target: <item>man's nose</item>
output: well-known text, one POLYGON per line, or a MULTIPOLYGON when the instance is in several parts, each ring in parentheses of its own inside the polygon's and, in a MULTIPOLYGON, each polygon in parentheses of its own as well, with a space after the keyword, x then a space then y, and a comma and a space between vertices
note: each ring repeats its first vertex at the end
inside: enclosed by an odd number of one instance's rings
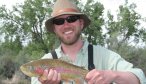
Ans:
POLYGON ((65 26, 69 26, 70 23, 69 22, 65 20, 64 25, 65 26))

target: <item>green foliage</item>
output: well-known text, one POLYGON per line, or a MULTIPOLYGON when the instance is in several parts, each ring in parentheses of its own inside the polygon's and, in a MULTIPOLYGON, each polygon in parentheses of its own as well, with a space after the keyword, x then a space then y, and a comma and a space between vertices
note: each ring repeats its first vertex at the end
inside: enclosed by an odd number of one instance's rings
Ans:
POLYGON ((131 37, 129 36, 136 34, 134 35, 138 35, 137 32, 138 32, 138 28, 137 28, 139 25, 139 21, 137 21, 141 18, 133 9, 135 8, 135 4, 132 4, 128 7, 130 7, 129 9, 126 5, 126 7, 122 6, 119 7, 120 9, 119 19, 120 23, 119 21, 120 24, 118 25, 121 25, 120 29, 121 33, 124 33, 124 39, 129 38, 131 37))
MULTIPOLYGON (((146 32, 143 31, 141 32, 144 32, 142 36, 143 36, 143 40, 145 43, 146 45, 146 32)), ((146 29, 144 30, 146 31, 146 29)))
MULTIPOLYGON (((50 3, 46 0, 26 0, 24 3, 24 5, 18 5, 13 7, 13 11, 10 11, 5 8, 6 7, 1 7, 0 19, 2 19, 2 23, 3 23, 2 27, 0 27, 1 34, 5 34, 5 37, 10 39, 7 40, 14 39, 15 39, 16 36, 20 36, 18 37, 23 41, 31 41, 36 43, 43 47, 40 48, 43 49, 47 54, 50 49, 51 48, 47 46, 50 36, 46 34, 46 32, 44 26, 44 22, 48 17, 49 19, 51 8, 51 3, 50 3)), ((6 39, 5 40, 6 42, 6 39)), ((55 39, 54 40, 55 42, 55 39)))
POLYGON ((103 44, 104 40, 103 42, 104 36, 102 34, 102 28, 101 28, 104 23, 103 14, 104 8, 102 4, 98 2, 94 2, 93 0, 87 0, 87 2, 84 7, 83 10, 83 12, 89 16, 91 20, 91 25, 82 32, 87 36, 88 36, 88 41, 94 44, 99 44, 103 45, 104 43, 103 44))
POLYGON ((1 66, 0 67, 0 75, 6 78, 7 78, 11 79, 13 76, 15 72, 16 66, 15 67, 15 62, 8 56, 4 57, 1 57, 0 62, 1 66))
POLYGON ((0 46, 0 56, 9 56, 10 55, 15 57, 19 52, 20 51, 21 51, 23 46, 22 45, 20 40, 19 37, 15 37, 17 38, 13 41, 12 39, 10 40, 6 39, 6 42, 1 43, 0 46))
POLYGON ((115 47, 111 49, 114 51, 118 53, 124 58, 128 61, 132 63, 133 63, 134 67, 137 67, 143 69, 143 70, 146 74, 146 67, 145 69, 146 63, 145 64, 146 57, 145 53, 146 54, 145 50, 146 52, 146 47, 142 48, 135 48, 134 46, 130 46, 127 44, 122 44, 120 48, 120 49, 117 50, 115 47))
POLYGON ((128 45, 132 42, 136 44, 135 45, 141 40, 143 40, 145 43, 144 39, 144 35, 146 31, 145 31, 142 26, 140 29, 140 20, 142 20, 141 16, 135 11, 136 5, 137 4, 130 4, 129 6, 127 1, 124 5, 119 6, 119 11, 116 20, 115 19, 115 18, 109 11, 107 15, 108 19, 106 22, 106 24, 105 28, 107 29, 106 38, 107 38, 106 41, 108 48, 118 53, 124 58, 135 65, 135 67, 138 67, 144 70, 145 73, 146 71, 146 69, 144 67, 146 64, 144 61, 146 59, 145 52, 145 48, 137 48, 139 47, 128 45))
POLYGON ((124 5, 119 6, 119 12, 117 18, 117 19, 115 22, 114 16, 109 13, 111 12, 108 12, 108 22, 107 20, 106 25, 107 23, 106 28, 108 31, 106 35, 108 39, 106 40, 106 44, 107 43, 109 48, 111 48, 110 44, 111 45, 114 44, 113 39, 117 40, 118 41, 117 48, 118 50, 122 44, 123 43, 128 43, 132 42, 130 41, 133 37, 133 43, 139 43, 140 40, 144 38, 142 37, 144 32, 143 28, 139 28, 140 26, 140 24, 141 16, 137 13, 136 12, 134 9, 136 8, 136 5, 134 4, 127 5, 129 4, 127 3, 124 5))

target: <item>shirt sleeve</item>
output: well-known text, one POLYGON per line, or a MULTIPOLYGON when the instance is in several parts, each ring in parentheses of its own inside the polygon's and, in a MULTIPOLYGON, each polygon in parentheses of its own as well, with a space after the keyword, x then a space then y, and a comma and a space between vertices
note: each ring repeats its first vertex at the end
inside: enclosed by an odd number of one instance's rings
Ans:
POLYGON ((123 71, 127 71, 132 73, 139 79, 141 84, 146 84, 146 78, 144 72, 143 73, 142 69, 138 68, 135 68, 132 63, 130 63, 124 59, 119 55, 118 54, 111 51, 110 54, 109 66, 112 70, 123 71))
POLYGON ((38 78, 36 77, 31 77, 31 84, 41 84, 38 80, 38 78))

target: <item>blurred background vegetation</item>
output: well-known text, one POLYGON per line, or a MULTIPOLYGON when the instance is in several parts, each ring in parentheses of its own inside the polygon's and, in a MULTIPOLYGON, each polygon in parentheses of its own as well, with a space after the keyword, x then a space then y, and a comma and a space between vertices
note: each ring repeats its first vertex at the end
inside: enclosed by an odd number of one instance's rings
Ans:
MULTIPOLYGON (((17 84, 29 84, 30 82, 30 78, 22 74, 19 69, 20 65, 21 65, 32 60, 39 59, 45 54, 57 47, 57 46, 60 42, 57 39, 53 34, 47 32, 44 25, 45 20, 47 20, 50 16, 50 14, 52 10, 52 6, 54 2, 53 0, 25 0, 23 4, 17 4, 13 6, 13 10, 11 10, 7 9, 4 5, 0 7, 0 39, 1 37, 0 44, 0 65, 1 63, 0 70, 0 84, 8 84, 8 81, 9 82, 17 84)), ((110 11, 105 15, 104 14, 104 9, 105 11, 103 4, 99 3, 98 1, 96 2, 93 0, 89 0, 84 4, 77 2, 77 3, 79 7, 83 12, 90 16, 92 23, 89 27, 84 30, 83 33, 84 38, 86 38, 91 42, 94 44, 98 44, 110 49, 118 53, 124 58, 135 65, 135 67, 138 67, 142 69, 146 74, 146 63, 144 62, 146 59, 146 27, 141 26, 141 22, 145 23, 146 19, 145 17, 143 17, 135 11, 136 5, 137 4, 128 4, 128 0, 125 0, 125 4, 119 6, 118 13, 115 18, 115 15, 112 15, 110 11), (145 45, 141 46, 138 45, 142 43, 145 45)))

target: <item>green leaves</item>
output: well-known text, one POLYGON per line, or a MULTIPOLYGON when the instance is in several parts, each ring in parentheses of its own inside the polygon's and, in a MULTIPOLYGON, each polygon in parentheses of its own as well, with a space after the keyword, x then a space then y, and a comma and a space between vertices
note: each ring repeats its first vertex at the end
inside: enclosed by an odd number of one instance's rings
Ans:
POLYGON ((1 63, 0 70, 1 77, 2 75, 3 77, 11 79, 13 77, 13 73, 14 74, 16 69, 15 62, 10 59, 10 57, 2 57, 4 58, 0 59, 0 65, 1 63))
MULTIPOLYGON (((106 28, 108 31, 106 35, 107 36, 111 37, 107 39, 113 38, 118 39, 118 44, 119 46, 118 45, 119 49, 121 44, 122 46, 122 43, 130 43, 132 39, 132 42, 136 44, 139 43, 140 40, 144 38, 141 37, 143 29, 144 28, 140 28, 140 20, 142 20, 141 16, 135 11, 136 5, 137 4, 132 4, 128 5, 128 3, 124 3, 126 4, 124 5, 119 6, 119 10, 116 20, 112 18, 114 18, 113 15, 110 14, 110 12, 108 12, 108 19, 106 28), (116 37, 115 35, 116 33, 116 37)), ((110 47, 110 44, 109 45, 110 47)))
POLYGON ((102 44, 103 45, 104 44, 103 41, 104 36, 102 34, 102 30, 101 26, 104 24, 103 13, 104 8, 102 4, 98 2, 94 2, 93 0, 88 0, 83 9, 83 13, 84 11, 86 15, 87 14, 91 20, 91 25, 82 32, 87 36, 88 36, 88 41, 92 43, 93 44, 102 44))

